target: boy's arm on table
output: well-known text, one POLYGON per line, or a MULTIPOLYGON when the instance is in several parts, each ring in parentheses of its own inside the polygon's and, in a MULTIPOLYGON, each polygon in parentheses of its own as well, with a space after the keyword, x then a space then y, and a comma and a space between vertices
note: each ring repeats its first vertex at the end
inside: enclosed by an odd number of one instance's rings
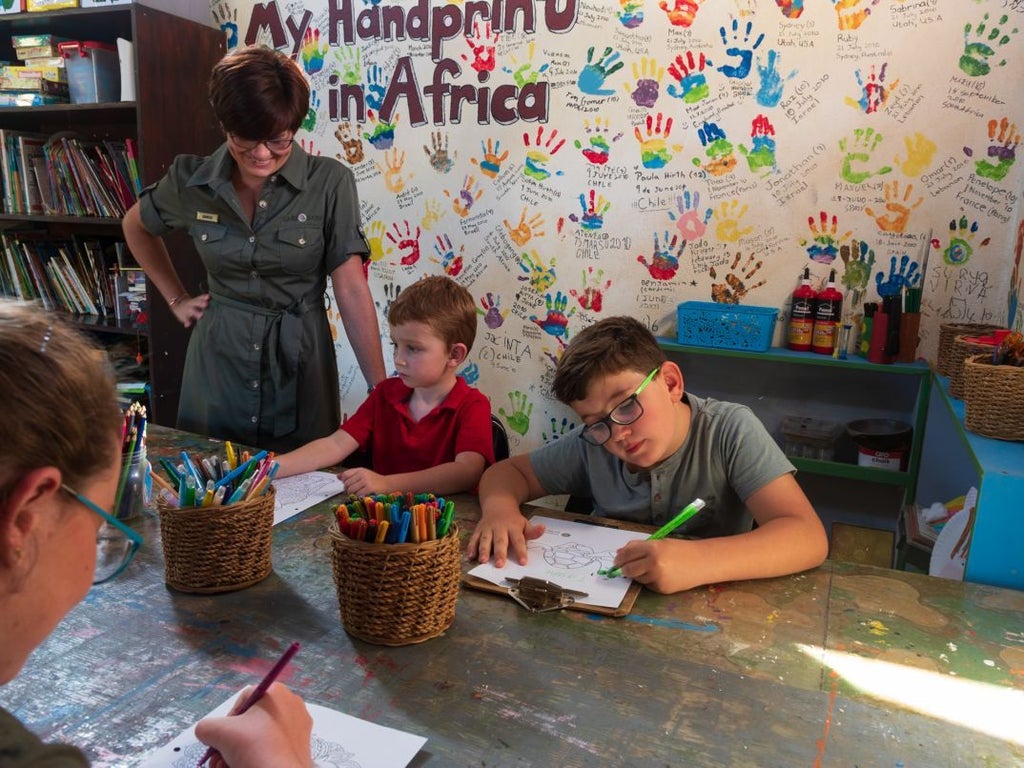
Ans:
POLYGON ((367 468, 359 467, 344 470, 338 475, 345 484, 346 491, 360 495, 388 493, 398 490, 416 493, 428 492, 443 496, 451 494, 471 491, 478 483, 485 467, 485 457, 476 451, 465 451, 458 454, 453 461, 418 471, 388 475, 379 474, 367 468))
POLYGON ((669 594, 712 583, 787 575, 819 566, 827 556, 828 541, 820 520, 792 474, 785 474, 768 483, 749 497, 745 502, 759 526, 755 529, 742 534, 704 539, 666 539, 658 541, 633 541, 621 548, 614 562, 622 568, 623 575, 633 578, 656 592, 669 594))
POLYGON ((519 507, 528 501, 548 495, 548 491, 541 485, 533 470, 529 454, 521 454, 494 464, 485 471, 481 479, 479 489, 481 516, 467 546, 467 556, 482 563, 492 560, 495 567, 504 567, 507 557, 522 565, 527 563, 527 542, 543 534, 545 526, 529 524, 519 507))
POLYGON ((292 451, 276 456, 275 461, 280 465, 276 477, 282 478, 313 471, 339 464, 359 447, 355 439, 341 428, 330 435, 312 441, 292 451))

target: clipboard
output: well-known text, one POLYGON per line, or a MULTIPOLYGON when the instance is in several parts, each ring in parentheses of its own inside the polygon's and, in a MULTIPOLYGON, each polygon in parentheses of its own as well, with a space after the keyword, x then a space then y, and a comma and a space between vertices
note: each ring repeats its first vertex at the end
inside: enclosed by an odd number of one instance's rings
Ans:
MULTIPOLYGON (((507 579, 508 584, 500 585, 464 571, 461 581, 468 587, 479 590, 507 596, 531 612, 538 613, 561 609, 576 610, 620 618, 630 613, 642 588, 639 582, 631 581, 626 593, 618 606, 610 607, 588 604, 585 597, 579 597, 580 593, 560 586, 554 582, 528 577, 521 579, 507 579)), ((546 517, 630 531, 649 533, 655 528, 622 520, 543 509, 534 513, 546 517)))

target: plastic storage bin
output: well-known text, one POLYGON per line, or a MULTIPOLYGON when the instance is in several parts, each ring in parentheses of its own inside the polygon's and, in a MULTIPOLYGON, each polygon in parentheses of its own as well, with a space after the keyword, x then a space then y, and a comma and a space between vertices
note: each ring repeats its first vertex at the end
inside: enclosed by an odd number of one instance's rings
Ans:
POLYGON ((841 427, 839 423, 827 420, 796 416, 788 416, 783 419, 780 430, 782 438, 782 449, 787 456, 807 458, 826 461, 834 460, 836 439, 840 436, 841 427))
POLYGON ((737 349, 749 351, 767 351, 771 345, 776 317, 778 312, 777 308, 724 304, 710 302, 688 301, 679 304, 677 308, 677 336, 679 344, 707 347, 737 349))
POLYGON ((87 41, 71 41, 59 43, 60 54, 65 60, 71 103, 102 103, 120 101, 120 70, 117 50, 115 46, 106 43, 87 41))

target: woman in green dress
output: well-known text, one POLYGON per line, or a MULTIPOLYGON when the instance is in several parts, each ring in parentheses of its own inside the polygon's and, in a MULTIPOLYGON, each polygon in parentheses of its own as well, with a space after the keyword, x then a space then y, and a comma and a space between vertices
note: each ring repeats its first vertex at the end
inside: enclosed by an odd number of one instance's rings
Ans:
POLYGON ((185 328, 195 324, 186 355, 178 414, 178 428, 276 451, 286 451, 336 431, 341 419, 337 364, 325 306, 326 281, 329 275, 336 307, 364 377, 371 388, 385 377, 377 316, 363 265, 370 252, 360 226, 358 198, 353 173, 334 159, 308 154, 293 139, 309 109, 310 88, 297 63, 273 49, 252 45, 229 54, 214 66, 209 87, 211 104, 225 134, 225 142, 210 156, 179 155, 162 179, 145 189, 123 220, 124 237, 134 257, 185 328), (161 236, 174 229, 186 229, 206 267, 209 292, 193 297, 185 289, 161 236))

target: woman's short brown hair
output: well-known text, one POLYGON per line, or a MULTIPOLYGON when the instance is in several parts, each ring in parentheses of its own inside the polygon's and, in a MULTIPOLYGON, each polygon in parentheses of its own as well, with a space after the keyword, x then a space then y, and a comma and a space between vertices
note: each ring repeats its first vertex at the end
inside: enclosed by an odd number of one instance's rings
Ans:
POLYGON ((309 111, 310 89, 307 79, 295 61, 278 51, 262 46, 248 46, 236 50, 226 55, 214 66, 209 83, 209 97, 216 116, 225 131, 247 140, 261 140, 275 137, 287 131, 296 132, 309 111))
POLYGON ((113 456, 123 423, 111 369, 104 353, 78 331, 56 315, 22 302, 0 300, 0 390, 4 397, 5 416, 0 421, 0 496, 5 495, 24 473, 42 467, 53 466, 59 469, 65 482, 73 487, 85 485, 99 472, 107 468, 113 456))
POLYGON ((627 316, 614 316, 602 320, 586 328, 573 338, 564 352, 556 368, 552 386, 555 397, 566 406, 586 398, 589 385, 600 377, 627 371, 635 371, 645 375, 663 363, 667 358, 651 331, 638 320, 627 316))

